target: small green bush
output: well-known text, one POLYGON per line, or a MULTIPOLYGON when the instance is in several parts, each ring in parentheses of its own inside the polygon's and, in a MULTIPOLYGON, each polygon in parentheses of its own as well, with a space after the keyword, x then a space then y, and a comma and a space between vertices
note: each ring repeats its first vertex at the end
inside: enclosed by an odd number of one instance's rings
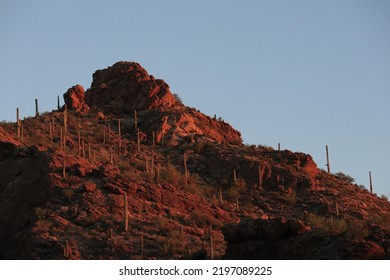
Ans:
POLYGON ((227 198, 230 199, 234 199, 238 198, 243 194, 247 192, 246 182, 244 179, 238 178, 227 191, 227 198))
POLYGON ((349 175, 345 174, 341 172, 337 172, 339 173, 335 173, 334 176, 339 179, 349 184, 353 184, 355 181, 355 179, 349 175))
POLYGON ((330 218, 313 214, 309 214, 307 218, 309 223, 313 226, 317 228, 322 232, 326 234, 333 235, 337 235, 343 233, 347 230, 347 224, 345 220, 343 219, 338 219, 330 218))

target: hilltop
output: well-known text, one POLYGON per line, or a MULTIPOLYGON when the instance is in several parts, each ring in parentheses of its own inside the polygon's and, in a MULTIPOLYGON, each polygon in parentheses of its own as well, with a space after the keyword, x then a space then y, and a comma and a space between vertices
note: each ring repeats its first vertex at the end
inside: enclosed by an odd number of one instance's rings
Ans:
POLYGON ((118 62, 110 67, 94 72, 91 86, 86 91, 82 85, 73 85, 63 95, 65 104, 52 111, 12 123, 2 123, 0 129, 0 258, 5 259, 242 259, 390 259, 390 202, 348 181, 345 177, 328 173, 318 168, 310 155, 286 150, 275 150, 266 146, 244 145, 239 131, 219 118, 211 117, 183 104, 178 96, 173 94, 165 81, 155 78, 136 62, 118 62))

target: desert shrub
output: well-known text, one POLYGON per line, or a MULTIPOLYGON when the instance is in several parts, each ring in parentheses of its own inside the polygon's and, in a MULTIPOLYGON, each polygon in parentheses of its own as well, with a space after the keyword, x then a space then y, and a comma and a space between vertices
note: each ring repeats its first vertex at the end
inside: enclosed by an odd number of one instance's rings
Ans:
POLYGON ((196 141, 192 148, 193 148, 193 149, 196 153, 200 153, 202 152, 208 147, 209 143, 209 142, 205 140, 200 139, 196 141))
POLYGON ((161 180, 166 182, 177 186, 178 185, 182 183, 184 183, 184 174, 177 170, 176 167, 170 164, 169 163, 166 167, 161 169, 160 174, 160 178, 161 180))
POLYGON ((240 139, 233 139, 235 140, 231 140, 230 143, 230 144, 235 145, 241 145, 242 144, 242 140, 240 139))
POLYGON ((345 174, 341 172, 337 172, 339 173, 335 173, 334 176, 339 179, 349 184, 353 184, 355 181, 355 179, 349 175, 345 174))
POLYGON ((376 215, 374 216, 370 216, 367 220, 367 225, 376 224, 384 228, 390 228, 390 213, 386 213, 384 214, 376 215))
POLYGON ((191 213, 191 217, 195 224, 196 223, 198 226, 203 227, 210 226, 210 225, 214 228, 219 228, 222 226, 222 222, 215 218, 211 212, 205 211, 202 209, 196 209, 191 213))
POLYGON ((146 171, 146 168, 145 161, 140 161, 142 160, 135 159, 130 162, 130 165, 137 170, 142 171, 146 171))
POLYGON ((177 103, 181 105, 183 105, 183 100, 182 99, 178 94, 174 93, 173 92, 173 96, 176 102, 177 103))
POLYGON ((153 225, 161 231, 161 232, 165 233, 170 232, 168 231, 172 228, 169 225, 169 221, 166 217, 162 216, 156 216, 153 221, 153 225))
POLYGON ((348 222, 347 224, 347 228, 346 233, 347 237, 351 239, 364 239, 368 236, 369 232, 367 227, 362 224, 357 224, 352 222, 348 222))
POLYGON ((274 151, 274 148, 270 146, 264 145, 259 145, 257 146, 259 150, 263 151, 268 152, 274 151))
POLYGON ((326 234, 333 235, 337 235, 343 233, 347 230, 347 224, 345 220, 343 219, 335 219, 317 215, 313 214, 309 214, 307 218, 309 223, 313 226, 317 228, 322 232, 326 234))
POLYGON ((287 193, 286 195, 280 196, 281 199, 287 203, 291 204, 295 204, 297 201, 297 196, 295 192, 290 192, 292 193, 287 193))
POLYGON ((187 241, 183 234, 182 234, 180 230, 175 229, 169 231, 167 237, 167 239, 163 242, 162 246, 162 250, 163 254, 168 255, 177 254, 181 254, 185 253, 185 249, 186 247, 187 241))
POLYGON ((367 190, 365 186, 366 185, 360 184, 359 183, 358 187, 363 190, 367 190))
POLYGON ((226 196, 227 194, 227 198, 231 199, 235 199, 239 197, 247 191, 246 182, 244 179, 238 178, 227 191, 226 196))

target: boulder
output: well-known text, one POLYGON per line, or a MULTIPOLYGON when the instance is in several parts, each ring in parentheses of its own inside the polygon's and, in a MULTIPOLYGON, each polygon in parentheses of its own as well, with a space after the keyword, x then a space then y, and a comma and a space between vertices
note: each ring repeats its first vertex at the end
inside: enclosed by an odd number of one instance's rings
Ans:
POLYGON ((63 95, 65 103, 67 106, 68 110, 76 111, 82 113, 86 113, 90 110, 89 106, 85 103, 85 93, 84 88, 80 85, 75 85, 67 90, 67 92, 63 95))

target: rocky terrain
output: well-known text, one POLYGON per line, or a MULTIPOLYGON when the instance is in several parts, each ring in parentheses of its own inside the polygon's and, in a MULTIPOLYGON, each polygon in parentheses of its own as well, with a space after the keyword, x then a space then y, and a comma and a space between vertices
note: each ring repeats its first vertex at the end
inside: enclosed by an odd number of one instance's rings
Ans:
POLYGON ((63 96, 65 105, 55 110, 11 123, 3 122, 0 127, 0 258, 5 259, 281 259, 390 259, 390 202, 352 183, 351 178, 343 174, 330 174, 318 168, 310 155, 284 150, 279 151, 266 146, 244 145, 239 132, 221 119, 207 116, 195 109, 185 106, 164 81, 153 77, 136 62, 118 62, 112 66, 95 72, 91 86, 85 91, 82 85, 71 86, 63 96))

